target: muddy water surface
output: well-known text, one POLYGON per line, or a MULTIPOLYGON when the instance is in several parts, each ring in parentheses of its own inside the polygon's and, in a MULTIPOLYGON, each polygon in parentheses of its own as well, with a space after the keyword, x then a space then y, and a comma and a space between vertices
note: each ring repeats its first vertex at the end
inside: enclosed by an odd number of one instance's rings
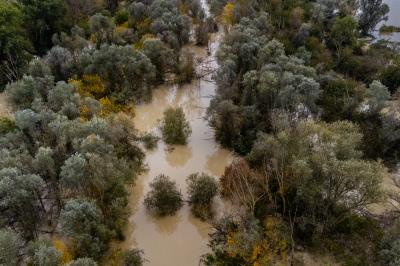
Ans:
MULTIPOLYGON (((163 173, 174 179, 186 198, 186 178, 189 174, 197 172, 205 172, 217 177, 221 175, 225 167, 233 160, 233 155, 228 151, 219 147, 215 141, 213 132, 204 118, 212 96, 215 94, 215 84, 205 81, 196 81, 191 84, 182 86, 164 86, 154 91, 153 98, 149 104, 139 105, 135 110, 135 116, 134 120, 136 128, 144 132, 148 131, 159 134, 159 120, 162 116, 165 109, 170 106, 177 107, 182 107, 191 125, 193 131, 186 146, 170 146, 160 141, 156 150, 146 152, 146 162, 149 170, 140 176, 132 189, 130 201, 131 215, 126 236, 127 240, 123 244, 123 249, 136 247, 144 250, 148 265, 183 266, 198 265, 200 256, 207 251, 208 234, 210 230, 210 224, 193 217, 186 204, 175 216, 163 218, 157 218, 147 213, 143 204, 144 196, 149 190, 149 183, 158 175, 163 173)), ((212 56, 207 56, 206 48, 187 47, 195 52, 196 57, 210 62, 202 67, 215 68, 216 64, 212 56)), ((211 51, 215 52, 221 36, 212 36, 211 51)), ((223 213, 223 203, 218 199, 213 203, 218 213, 223 213)), ((202 71, 201 67, 197 71, 202 71)))

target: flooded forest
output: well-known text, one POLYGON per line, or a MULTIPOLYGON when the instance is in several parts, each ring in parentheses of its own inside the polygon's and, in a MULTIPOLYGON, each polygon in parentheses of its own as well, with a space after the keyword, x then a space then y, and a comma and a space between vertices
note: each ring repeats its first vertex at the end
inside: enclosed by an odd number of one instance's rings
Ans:
POLYGON ((400 266, 400 1, 396 0, 0 0, 0 266, 57 266, 188 266, 345 265, 400 266))

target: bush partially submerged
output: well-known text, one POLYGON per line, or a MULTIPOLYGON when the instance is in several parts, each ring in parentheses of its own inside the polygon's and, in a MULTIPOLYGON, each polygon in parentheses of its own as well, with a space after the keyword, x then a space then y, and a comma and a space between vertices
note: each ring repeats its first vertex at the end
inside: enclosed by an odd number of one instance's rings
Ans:
POLYGON ((214 178, 203 173, 201 174, 196 173, 189 176, 186 181, 188 185, 189 205, 190 203, 192 212, 195 216, 204 220, 212 217, 212 210, 211 206, 213 199, 217 194, 218 190, 218 182, 214 178))
POLYGON ((155 178, 153 182, 150 183, 151 190, 146 196, 144 202, 145 205, 148 210, 158 216, 162 216, 173 215, 182 207, 183 203, 182 196, 181 192, 177 189, 175 181, 170 180, 168 176, 161 174, 155 178))
POLYGON ((122 261, 121 266, 142 266, 144 263, 145 262, 144 255, 143 251, 138 249, 133 249, 131 250, 125 251, 122 255, 122 261))
POLYGON ((195 78, 196 70, 195 72, 194 56, 191 52, 185 51, 183 51, 181 56, 177 71, 177 82, 181 84, 184 83, 189 83, 195 78))
POLYGON ((167 144, 180 144, 182 145, 187 143, 187 139, 192 132, 189 123, 186 119, 183 109, 179 107, 175 109, 173 108, 169 108, 165 111, 161 127, 162 133, 164 140, 167 144))
POLYGON ((157 147, 157 145, 159 138, 157 136, 153 135, 150 133, 146 133, 142 135, 141 138, 140 138, 144 145, 146 149, 151 150, 152 150, 157 147))

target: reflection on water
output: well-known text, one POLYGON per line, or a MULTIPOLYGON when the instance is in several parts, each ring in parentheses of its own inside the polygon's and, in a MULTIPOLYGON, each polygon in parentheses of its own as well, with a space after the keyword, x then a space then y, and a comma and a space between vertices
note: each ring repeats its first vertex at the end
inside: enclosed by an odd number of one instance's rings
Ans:
POLYGON ((400 32, 397 32, 389 34, 381 34, 379 33, 379 29, 383 24, 395 26, 400 27, 400 0, 384 0, 383 2, 387 4, 390 8, 390 11, 388 15, 388 21, 380 23, 377 27, 376 30, 377 30, 376 35, 377 38, 386 40, 400 42, 400 32))
POLYGON ((192 156, 192 148, 188 146, 184 145, 186 146, 176 146, 170 147, 165 150, 165 159, 169 164, 171 166, 177 168, 185 166, 185 165, 189 160, 192 156))
MULTIPOLYGON (((149 190, 149 184, 153 178, 160 174, 165 174, 173 178, 186 199, 186 176, 196 172, 204 172, 217 176, 222 173, 226 165, 232 161, 233 155, 228 151, 220 148, 214 140, 213 132, 204 118, 211 97, 215 92, 215 85, 205 81, 195 81, 191 84, 182 86, 162 86, 154 91, 153 98, 150 103, 136 106, 134 122, 137 129, 141 131, 150 131, 159 134, 159 122, 165 109, 171 106, 175 107, 179 106, 183 108, 187 118, 191 125, 192 133, 188 140, 188 144, 184 146, 167 145, 160 140, 155 150, 146 152, 146 163, 149 170, 141 175, 132 189, 130 199, 131 215, 126 233, 126 239, 121 248, 126 249, 136 247, 144 250, 148 265, 183 266, 198 265, 200 256, 207 251, 208 234, 211 228, 209 223, 203 222, 193 216, 186 204, 174 217, 156 218, 147 213, 143 203, 144 197, 149 190)), ((190 47, 198 58, 206 58, 207 56, 205 48, 190 47)), ((216 199, 214 205, 218 213, 222 213, 226 206, 220 199, 216 199)), ((213 36, 212 50, 215 52, 220 36, 213 36)), ((215 62, 211 60, 209 67, 215 67, 215 62)))

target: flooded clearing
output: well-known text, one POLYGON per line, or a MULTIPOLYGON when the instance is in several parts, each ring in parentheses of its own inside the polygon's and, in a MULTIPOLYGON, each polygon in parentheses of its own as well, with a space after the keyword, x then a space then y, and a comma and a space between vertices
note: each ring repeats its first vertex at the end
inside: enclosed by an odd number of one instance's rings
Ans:
MULTIPOLYGON (((208 234, 211 228, 209 223, 203 222, 192 215, 188 206, 184 206, 175 216, 163 218, 157 218, 148 213, 143 204, 144 197, 149 190, 149 184, 158 174, 166 174, 174 180, 186 199, 186 179, 188 175, 197 172, 204 172, 219 177, 223 172, 225 167, 233 160, 232 152, 221 148, 215 141, 213 131, 209 126, 205 118, 207 108, 216 88, 215 84, 202 80, 197 80, 190 84, 181 86, 174 85, 168 86, 162 86, 154 91, 151 103, 136 106, 134 122, 137 129, 142 132, 150 132, 160 135, 158 127, 164 111, 168 107, 182 107, 188 120, 191 124, 192 134, 188 140, 188 144, 184 146, 176 146, 166 145, 161 139, 156 149, 146 152, 146 165, 149 170, 141 175, 132 189, 130 203, 131 215, 129 219, 127 232, 125 234, 126 240, 122 245, 122 249, 139 248, 144 250, 148 265, 183 265, 187 266, 199 264, 200 256, 207 252, 208 234)), ((208 62, 206 68, 217 68, 213 55, 207 57, 206 47, 190 47, 189 49, 195 53, 195 57, 204 59, 208 62)), ((211 50, 214 55, 220 39, 221 35, 213 35, 211 42, 211 50)), ((218 199, 214 202, 214 207, 218 209, 218 213, 224 213, 222 201, 218 199)), ((207 76, 207 80, 212 78, 207 76)))

